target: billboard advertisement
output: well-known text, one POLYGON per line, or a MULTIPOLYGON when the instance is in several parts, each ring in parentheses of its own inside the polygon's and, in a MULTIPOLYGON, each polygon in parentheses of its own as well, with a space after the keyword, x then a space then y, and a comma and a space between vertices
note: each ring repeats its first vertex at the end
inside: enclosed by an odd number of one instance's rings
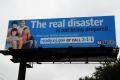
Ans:
POLYGON ((62 18, 58 18, 42 19, 38 19, 20 20, 10 20, 9 22, 7 34, 6 45, 6 49, 12 48, 15 49, 35 48, 40 48, 38 47, 47 48, 57 48, 80 47, 100 47, 101 45, 107 47, 116 47, 116 42, 115 25, 115 21, 114 16, 97 16, 93 17, 78 17, 62 18))

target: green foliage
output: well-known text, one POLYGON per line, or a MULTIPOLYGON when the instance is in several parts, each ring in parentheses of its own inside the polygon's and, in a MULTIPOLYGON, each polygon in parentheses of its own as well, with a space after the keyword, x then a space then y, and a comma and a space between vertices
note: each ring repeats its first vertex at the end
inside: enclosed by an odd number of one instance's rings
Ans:
POLYGON ((110 63, 104 64, 100 66, 95 68, 96 70, 93 74, 93 76, 91 77, 86 76, 83 78, 78 79, 81 80, 120 80, 120 59, 118 60, 114 63, 110 63))
POLYGON ((81 78, 78 80, 96 80, 92 77, 85 76, 85 78, 81 78))

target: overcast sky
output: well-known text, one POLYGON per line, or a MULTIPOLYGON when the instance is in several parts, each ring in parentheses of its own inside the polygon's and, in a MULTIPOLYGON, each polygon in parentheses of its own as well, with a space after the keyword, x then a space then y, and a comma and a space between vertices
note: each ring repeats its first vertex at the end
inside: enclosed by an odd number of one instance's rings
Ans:
MULTIPOLYGON (((0 0, 0 49, 3 50, 4 50, 5 43, 8 25, 8 21, 10 20, 17 19, 35 19, 48 18, 52 18, 77 17, 98 16, 115 15, 116 19, 116 27, 117 43, 120 47, 120 0, 0 0)), ((90 75, 95 71, 95 67, 99 65, 97 64, 38 64, 40 65, 35 64, 33 69, 27 69, 26 80, 68 80, 78 80, 80 76, 90 75)), ((17 79, 19 64, 15 64, 10 61, 11 56, 4 56, 0 54, 0 80, 17 80, 17 79)))

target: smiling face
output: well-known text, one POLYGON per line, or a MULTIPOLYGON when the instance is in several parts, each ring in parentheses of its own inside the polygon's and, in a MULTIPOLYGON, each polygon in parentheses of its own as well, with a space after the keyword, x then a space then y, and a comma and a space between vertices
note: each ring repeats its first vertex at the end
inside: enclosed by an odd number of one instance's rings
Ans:
POLYGON ((11 36, 16 36, 18 32, 16 28, 13 28, 11 31, 11 36))
POLYGON ((12 28, 17 28, 18 22, 17 21, 13 21, 12 24, 12 28))
POLYGON ((17 32, 16 31, 12 31, 12 36, 16 36, 17 32))
POLYGON ((13 28, 17 28, 17 24, 13 24, 13 28))
POLYGON ((25 26, 25 22, 26 21, 22 20, 20 22, 20 27, 24 27, 25 26))

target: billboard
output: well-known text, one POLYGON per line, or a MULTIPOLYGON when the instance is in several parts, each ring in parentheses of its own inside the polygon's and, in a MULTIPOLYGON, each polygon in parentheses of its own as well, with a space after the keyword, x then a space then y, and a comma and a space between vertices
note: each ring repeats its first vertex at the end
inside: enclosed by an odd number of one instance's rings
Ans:
POLYGON ((114 16, 97 16, 93 17, 78 17, 64 18, 60 18, 42 19, 38 19, 20 20, 11 20, 9 21, 7 37, 6 44, 6 49, 12 48, 15 49, 35 48, 40 48, 38 47, 47 48, 57 48, 80 47, 98 47, 102 46, 109 47, 116 47, 116 42, 115 25, 115 21, 114 16))

